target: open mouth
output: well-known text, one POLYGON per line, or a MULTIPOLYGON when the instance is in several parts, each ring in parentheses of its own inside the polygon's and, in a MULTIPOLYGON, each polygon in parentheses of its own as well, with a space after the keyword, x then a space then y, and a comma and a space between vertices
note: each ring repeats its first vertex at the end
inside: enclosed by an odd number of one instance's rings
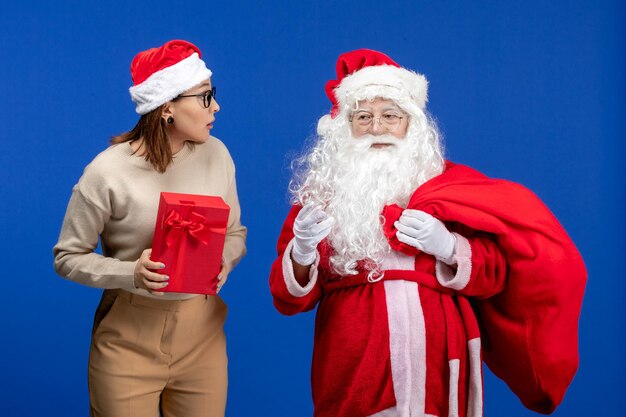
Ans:
POLYGON ((394 144, 390 143, 375 143, 371 145, 371 148, 381 149, 384 148, 394 146, 394 144))

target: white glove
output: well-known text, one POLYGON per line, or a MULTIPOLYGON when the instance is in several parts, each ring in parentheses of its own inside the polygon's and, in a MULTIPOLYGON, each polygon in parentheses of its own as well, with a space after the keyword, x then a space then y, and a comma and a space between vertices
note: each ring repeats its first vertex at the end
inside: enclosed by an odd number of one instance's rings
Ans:
POLYGON ((455 250, 455 246, 456 238, 446 227, 441 221, 426 213, 418 210, 405 209, 398 221, 393 224, 397 229, 396 235, 399 241, 434 256, 439 260, 451 265, 455 250))
POLYGON ((335 219, 330 217, 318 206, 310 202, 304 206, 298 214, 295 220, 293 228, 294 236, 294 245, 292 251, 293 260, 299 264, 304 266, 313 264, 316 258, 317 250, 317 246, 330 232, 335 219))

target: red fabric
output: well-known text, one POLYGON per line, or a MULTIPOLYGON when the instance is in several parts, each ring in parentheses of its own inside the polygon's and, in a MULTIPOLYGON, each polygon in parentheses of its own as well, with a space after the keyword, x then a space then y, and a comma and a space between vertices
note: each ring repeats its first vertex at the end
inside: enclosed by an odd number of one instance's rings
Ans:
POLYGON ((366 49, 359 49, 340 55, 336 64, 337 80, 330 80, 326 83, 325 90, 332 104, 331 115, 333 119, 338 113, 338 102, 334 90, 346 76, 350 75, 365 67, 381 65, 389 65, 399 67, 399 65, 386 55, 377 51, 366 49))
MULTIPOLYGON (((337 279, 330 269, 328 257, 330 253, 324 241, 319 247, 321 258, 318 270, 318 280, 309 294, 301 297, 292 296, 287 289, 282 266, 282 258, 288 244, 293 237, 292 225, 301 207, 294 206, 287 217, 278 240, 278 256, 271 268, 270 285, 275 307, 282 313, 290 315, 313 309, 319 303, 316 319, 311 383, 313 395, 315 417, 361 417, 396 406, 390 360, 390 335, 384 282, 388 280, 401 280, 418 282, 417 290, 420 305, 410 306, 423 312, 425 332, 424 339, 426 358, 425 412, 432 415, 447 416, 449 408, 449 359, 459 359, 459 417, 466 417, 469 382, 466 345, 469 336, 478 337, 478 329, 471 310, 463 312, 456 308, 453 299, 461 296, 440 286, 435 277, 435 259, 422 252, 415 257, 414 270, 386 270, 383 282, 367 283, 367 273, 337 279)), ((489 245, 490 238, 485 236, 481 238, 472 236, 472 261, 483 265, 503 263, 497 249, 489 245)), ((467 284, 476 290, 491 294, 501 289, 504 278, 500 268, 484 268, 483 274, 499 273, 501 277, 479 276, 473 277, 488 284, 467 284)))
POLYGON ((182 40, 172 40, 159 47, 148 49, 137 54, 134 58, 131 64, 131 74, 134 85, 136 86, 142 83, 152 75, 157 72, 173 65, 189 57, 194 53, 197 53, 201 59, 201 52, 196 46, 189 42, 182 40))
MULTIPOLYGON (((423 210, 445 222, 452 228, 465 226, 494 235, 498 246, 506 258, 508 271, 506 288, 497 295, 477 301, 477 311, 482 329, 484 360, 492 371, 506 383, 528 408, 541 413, 550 413, 558 406, 578 367, 578 322, 587 274, 583 261, 575 246, 555 217, 532 192, 517 184, 503 180, 491 179, 466 166, 448 163, 445 172, 421 186, 411 198, 408 208, 423 210)), ((394 222, 403 211, 399 206, 387 206, 383 213, 385 218, 384 229, 392 247, 405 253, 415 254, 417 250, 399 242, 395 236, 394 222)))
POLYGON ((389 357, 389 338, 384 290, 382 286, 371 286, 359 285, 348 291, 340 289, 331 293, 323 293, 321 281, 327 278, 322 267, 317 282, 309 294, 302 297, 293 297, 287 289, 282 267, 282 258, 288 244, 293 238, 293 223, 301 207, 293 206, 284 223, 277 245, 278 256, 272 266, 270 277, 270 285, 275 307, 283 314, 290 315, 311 310, 320 303, 316 314, 313 360, 311 375, 315 417, 361 417, 391 407, 395 404, 389 357))
MULTIPOLYGON (((444 299, 451 298, 452 294, 444 294, 428 287, 421 286, 419 290, 419 296, 425 323, 425 337, 427 342, 426 357, 426 370, 427 392, 425 400, 425 413, 440 416, 449 416, 449 369, 448 344, 446 326, 446 313, 443 307, 444 299)), ((466 407, 460 407, 460 417, 464 415, 466 407)), ((465 391, 464 384, 461 384, 461 391, 465 391)))
POLYGON ((396 405, 395 400, 390 357, 388 322, 384 286, 380 285, 362 285, 347 291, 336 291, 321 298, 315 322, 314 346, 311 376, 314 407, 314 417, 363 417, 396 405))

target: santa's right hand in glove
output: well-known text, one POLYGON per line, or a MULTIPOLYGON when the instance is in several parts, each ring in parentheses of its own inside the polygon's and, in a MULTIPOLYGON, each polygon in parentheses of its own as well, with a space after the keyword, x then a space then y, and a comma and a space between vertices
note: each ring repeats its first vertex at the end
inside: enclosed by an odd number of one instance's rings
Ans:
POLYGON ((295 220, 293 228, 294 236, 294 243, 291 255, 293 260, 297 263, 305 266, 312 265, 316 259, 317 249, 317 245, 329 234, 335 219, 329 216, 317 205, 313 203, 307 203, 300 211, 295 220))

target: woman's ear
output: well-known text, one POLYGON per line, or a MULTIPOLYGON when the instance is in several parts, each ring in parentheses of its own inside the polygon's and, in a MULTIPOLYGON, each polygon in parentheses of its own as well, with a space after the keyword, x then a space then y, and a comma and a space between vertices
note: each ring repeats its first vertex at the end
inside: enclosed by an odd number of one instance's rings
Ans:
POLYGON ((171 116, 173 119, 174 113, 173 106, 171 106, 171 102, 167 102, 163 107, 161 115, 161 118, 165 120, 166 122, 171 116))

